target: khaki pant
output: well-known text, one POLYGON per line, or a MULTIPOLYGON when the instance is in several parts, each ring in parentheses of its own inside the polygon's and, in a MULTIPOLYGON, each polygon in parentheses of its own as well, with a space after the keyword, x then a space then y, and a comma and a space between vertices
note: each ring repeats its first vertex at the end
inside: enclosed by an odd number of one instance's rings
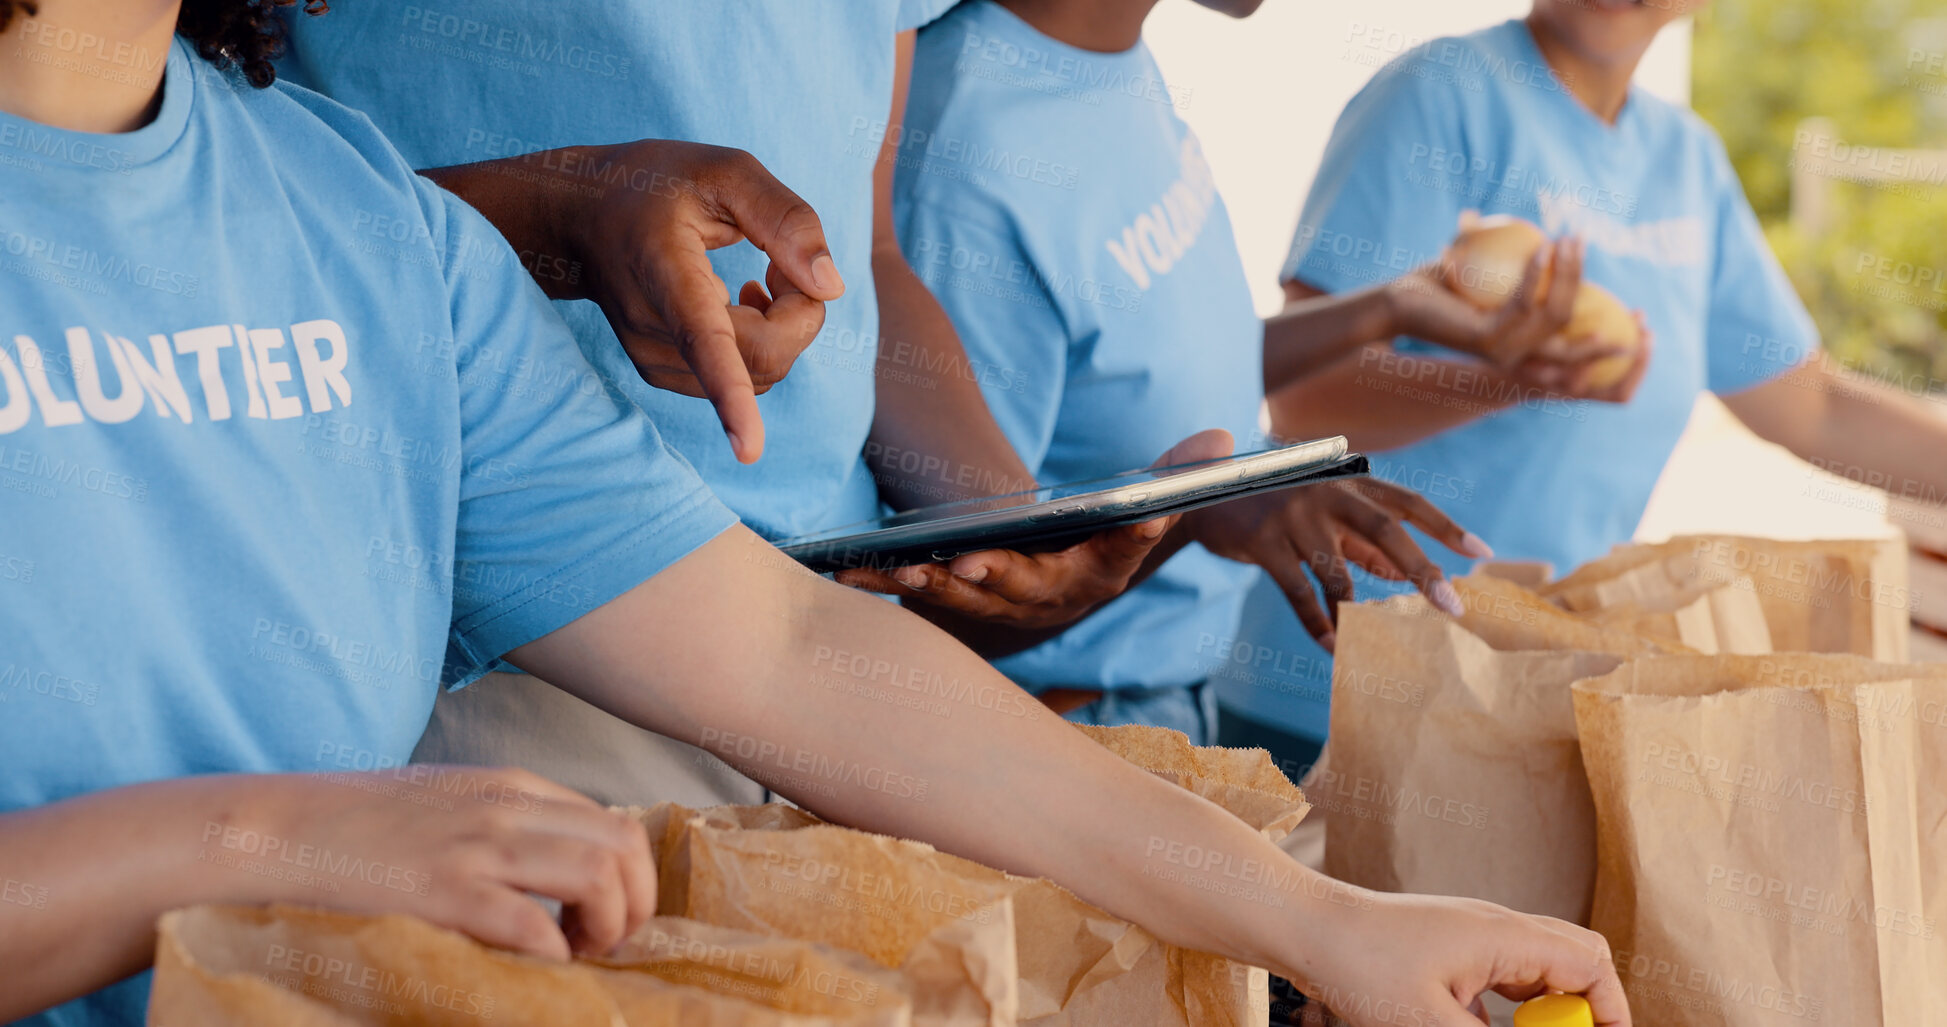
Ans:
POLYGON ((633 726, 537 678, 521 674, 491 673, 457 692, 440 694, 428 727, 412 758, 414 762, 521 767, 610 805, 649 805, 670 800, 694 808, 722 804, 758 804, 765 801, 766 790, 705 751, 633 726))

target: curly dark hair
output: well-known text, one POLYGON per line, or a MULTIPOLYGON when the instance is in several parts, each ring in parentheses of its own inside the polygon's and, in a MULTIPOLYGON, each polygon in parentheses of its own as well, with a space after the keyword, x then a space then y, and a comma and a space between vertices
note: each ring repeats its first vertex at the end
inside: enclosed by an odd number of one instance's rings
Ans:
MULTIPOLYGON (((273 62, 284 50, 284 24, 275 16, 275 8, 297 5, 300 0, 183 0, 175 31, 196 46, 198 53, 220 69, 237 69, 252 85, 262 89, 276 80, 273 62)), ((15 15, 36 16, 38 7, 36 0, 0 0, 0 32, 6 31, 15 15)), ((327 12, 328 0, 303 0, 303 10, 312 16, 327 12)))

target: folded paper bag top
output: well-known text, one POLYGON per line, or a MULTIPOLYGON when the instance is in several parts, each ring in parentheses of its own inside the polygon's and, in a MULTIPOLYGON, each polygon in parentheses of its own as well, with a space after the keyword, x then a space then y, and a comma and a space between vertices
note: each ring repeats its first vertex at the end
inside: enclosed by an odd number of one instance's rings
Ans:
POLYGON ((1303 792, 1282 772, 1266 750, 1194 746, 1181 731, 1144 725, 1104 726, 1076 725, 1085 734, 1132 764, 1216 803, 1275 842, 1289 834, 1310 810, 1303 792))
POLYGON ((1853 653, 1898 663, 1908 659, 1909 608, 1912 604, 1905 542, 1901 537, 1799 541, 1715 535, 1680 536, 1663 543, 1618 545, 1611 553, 1540 589, 1543 596, 1572 610, 1593 610, 1630 597, 1648 585, 1678 583, 1747 587, 1755 595, 1767 624, 1770 648, 1779 651, 1853 653))
POLYGON ((654 933, 712 940, 677 951, 640 931, 632 956, 648 973, 542 960, 492 949, 462 935, 405 915, 365 916, 294 907, 201 907, 172 911, 161 918, 148 1022, 156 1027, 466 1027, 578 1024, 638 1027, 910 1027, 908 996, 889 975, 874 980, 872 968, 850 963, 844 954, 665 918, 654 919, 654 933), (725 969, 746 971, 733 992, 690 986, 726 980, 725 969), (793 1006, 825 1010, 802 1014, 788 1010, 793 1006))
MULTIPOLYGON (((793 934, 855 949, 915 981, 915 1023, 968 1022, 966 1012, 983 1010, 1037 1025, 1254 1025, 1269 1015, 1266 972, 1211 955, 1179 949, 1083 901, 1051 881, 1010 875, 923 845, 823 824, 807 813, 780 807, 720 807, 699 811, 665 805, 638 812, 660 856, 662 911, 747 928, 793 934), (931 944, 938 950, 927 982, 916 976, 912 954, 931 944), (969 936, 956 946, 937 945, 936 931, 958 928, 969 936), (952 987, 963 993, 950 1010, 934 1008, 952 987), (1006 991, 990 975, 1002 961, 1007 964, 1006 991), (1004 945, 996 945, 995 928, 1005 931, 1004 945)), ((1264 751, 1198 749, 1180 733, 1146 726, 1088 730, 1086 734, 1132 763, 1224 807, 1273 840, 1289 832, 1309 807, 1264 751)), ((1279 867, 1265 867, 1264 891, 1274 892, 1279 867)))
POLYGON ((1594 1027, 1592 1010, 1586 999, 1579 995, 1555 994, 1538 997, 1523 1003, 1515 1012, 1513 1018, 1514 1027, 1594 1027))

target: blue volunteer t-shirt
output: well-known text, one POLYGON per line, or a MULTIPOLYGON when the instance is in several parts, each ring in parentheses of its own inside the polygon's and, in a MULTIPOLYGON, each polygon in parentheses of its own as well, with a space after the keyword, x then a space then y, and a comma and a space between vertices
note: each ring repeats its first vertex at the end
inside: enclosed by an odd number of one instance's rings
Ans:
MULTIPOLYGON (((1048 38, 996 3, 969 0, 920 33, 895 190, 895 214, 905 254, 954 320, 986 397, 1000 425, 1041 481, 1080 480, 1148 465, 1179 440, 1206 428, 1227 428, 1244 448, 1258 439, 1257 414, 1262 398, 1262 334, 1223 204, 1194 135, 1177 116, 1170 92, 1146 46, 1113 55, 1080 50, 1048 38)), ((1253 569, 1191 546, 1172 558, 1148 580, 1050 642, 996 664, 1029 687, 1162 687, 1199 682, 1211 667, 1208 640, 1232 635, 1253 569)))
MULTIPOLYGON (((464 681, 503 653, 563 626, 652 576, 735 522, 639 411, 606 389, 506 243, 471 209, 416 175, 362 116, 293 86, 258 91, 219 74, 178 41, 167 58, 165 98, 155 122, 133 133, 91 136, 0 116, 0 535, 0 810, 18 810, 130 783, 208 773, 367 770, 404 764, 423 730, 443 675, 464 681)), ((139 1024, 144 1014, 146 974, 26 1022, 38 1024, 139 1024)), ((208 845, 211 859, 237 858, 188 825, 154 845, 208 845)), ((329 902, 331 870, 298 866, 320 881, 319 901, 329 902)), ((58 912, 64 899, 28 882, 24 890, 58 912)))
MULTIPOLYGON (((870 519, 880 513, 877 489, 862 458, 873 415, 878 316, 871 272, 872 169, 888 129, 897 33, 934 17, 946 0, 847 0, 841 3, 765 0, 726 5, 716 0, 634 0, 624 3, 537 4, 523 0, 436 0, 430 3, 343 3, 321 18, 291 14, 291 51, 281 66, 295 80, 369 115, 417 168, 512 157, 570 145, 613 144, 651 137, 688 140, 746 149, 818 212, 847 292, 828 307, 824 329, 783 381, 757 400, 767 428, 766 454, 754 466, 737 463, 709 402, 652 388, 641 381, 596 304, 586 300, 558 304, 591 359, 651 415, 667 441, 690 460, 716 493, 755 530, 773 539, 870 519)), ((764 281, 767 259, 747 242, 713 252, 711 260, 732 293, 746 280, 764 281)), ((541 260, 542 273, 579 274, 564 261, 541 260)))
MULTIPOLYGON (((1373 455, 1375 475, 1420 491, 1491 544, 1502 558, 1547 560, 1562 574, 1630 537, 1700 392, 1732 393, 1762 383, 1806 359, 1817 346, 1815 328, 1769 249, 1718 137, 1697 116, 1634 87, 1613 127, 1586 109, 1551 71, 1523 21, 1510 21, 1468 36, 1435 40, 1388 64, 1350 103, 1339 120, 1306 204, 1283 275, 1331 293, 1371 286, 1437 258, 1465 209, 1519 215, 1553 235, 1578 234, 1589 242, 1585 275, 1646 315, 1656 346, 1644 383, 1627 405, 1533 398, 1405 448, 1373 455)), ((1247 615, 1248 631, 1228 655, 1221 693, 1227 706, 1322 737, 1330 663, 1297 626, 1282 597, 1260 588, 1247 615)), ((1430 543, 1426 551, 1452 571, 1464 571, 1468 560, 1430 543)), ((1399 351, 1461 361, 1454 353, 1404 339, 1399 351)))

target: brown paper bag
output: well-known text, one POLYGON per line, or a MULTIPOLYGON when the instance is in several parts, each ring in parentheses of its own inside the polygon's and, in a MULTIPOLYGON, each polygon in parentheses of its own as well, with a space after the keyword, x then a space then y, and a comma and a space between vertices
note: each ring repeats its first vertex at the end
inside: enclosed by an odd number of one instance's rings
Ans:
POLYGON ((1768 656, 1669 656, 1637 660, 1574 687, 1576 712, 1602 835, 1593 925, 1610 940, 1637 1022, 1665 1027, 1772 1027, 1785 1024, 1934 1025, 1947 1023, 1947 760, 1947 667, 1882 665, 1860 657, 1793 653, 1768 656))
POLYGON ((1317 773, 1308 795, 1326 819, 1325 872, 1336 879, 1381 890, 1471 896, 1575 922, 1587 922, 1595 865, 1595 817, 1580 762, 1569 684, 1580 678, 1613 670, 1624 658, 1656 651, 1653 641, 1595 626, 1502 579, 1471 577, 1455 582, 1468 613, 1457 622, 1414 595, 1341 607, 1334 672, 1329 766, 1317 773))
POLYGON ((904 1023, 902 1007, 838 1007, 836 1015, 799 1015, 644 974, 538 960, 495 950, 417 919, 399 915, 368 917, 291 907, 198 907, 167 913, 161 920, 148 1022, 156 1027, 433 1027, 582 1024, 616 1027, 657 1027, 675 1023, 713 1027, 893 1027, 904 1023))
POLYGON ((779 1011, 855 1027, 908 1027, 911 1022, 911 1002, 905 979, 858 954, 794 939, 766 936, 676 917, 658 917, 643 925, 614 952, 586 960, 593 965, 634 972, 721 995, 733 996, 779 1011))
POLYGON ((1622 600, 1645 579, 1660 577, 1708 585, 1737 585, 1739 578, 1749 578, 1766 617, 1772 648, 1778 651, 1850 652, 1892 662, 1906 660, 1912 596, 1908 586, 1906 548, 1902 539, 1793 541, 1704 535, 1679 537, 1656 545, 1624 545, 1541 591, 1572 610, 1591 610, 1622 600))
MULTIPOLYGON (((1244 1025, 1264 1023, 1269 1007, 1266 971, 1163 944, 1143 930, 1090 905, 1052 882, 1010 875, 921 845, 820 824, 806 812, 778 807, 721 807, 697 813, 663 805, 642 815, 662 855, 662 910, 699 919, 804 937, 859 950, 885 966, 908 966, 908 949, 955 911, 978 920, 982 910, 1006 911, 1018 977, 1015 1008, 1021 1023, 1043 1025, 1244 1025)), ((1262 751, 1194 748, 1181 733, 1157 728, 1087 728, 1086 733, 1130 761, 1225 807, 1274 840, 1288 832, 1305 813, 1304 797, 1262 751)), ((915 980, 916 1020, 931 1014, 926 997, 946 989, 915 980)), ((965 956, 933 963, 961 968, 962 982, 979 978, 963 969, 976 961, 965 956)), ((1003 1002, 988 987, 978 989, 995 1009, 1003 1002)))
POLYGON ((1242 819, 1274 842, 1284 837, 1300 822, 1310 808, 1302 791, 1279 769, 1265 750, 1193 746, 1184 733, 1171 729, 1138 725, 1112 726, 1076 725, 1084 734, 1131 763, 1212 801, 1242 819))
POLYGON ((1641 590, 1629 600, 1610 603, 1586 614, 1592 622, 1704 653, 1759 654, 1773 652, 1768 625, 1751 579, 1741 575, 1728 585, 1686 584, 1672 580, 1665 574, 1656 575, 1654 586, 1641 590))
POLYGON ((809 940, 862 954, 879 966, 900 971, 912 996, 914 1023, 947 1027, 1005 1027, 1015 1023, 1020 1003, 1015 942, 1015 907, 1008 887, 966 876, 929 846, 823 824, 806 812, 779 805, 693 810, 667 803, 634 812, 646 825, 659 865, 658 913, 759 933, 809 940))

